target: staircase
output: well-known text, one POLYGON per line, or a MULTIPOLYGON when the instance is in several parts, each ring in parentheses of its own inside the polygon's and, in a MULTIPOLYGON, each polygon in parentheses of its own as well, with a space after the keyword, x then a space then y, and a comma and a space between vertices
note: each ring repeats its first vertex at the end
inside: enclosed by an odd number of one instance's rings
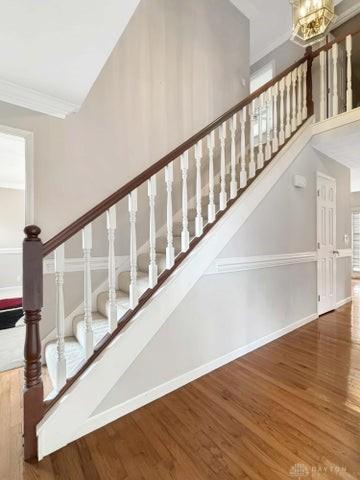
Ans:
MULTIPOLYGON (((165 321, 202 272, 222 248, 222 229, 231 235, 245 218, 243 213, 231 217, 245 197, 254 209, 254 188, 266 179, 260 176, 298 136, 300 130, 313 118, 312 63, 320 56, 320 118, 341 113, 335 106, 337 95, 337 70, 334 62, 334 95, 331 114, 327 109, 323 79, 326 74, 322 53, 330 49, 335 55, 341 38, 314 52, 308 51, 304 57, 166 156, 80 218, 45 244, 40 241, 40 227, 26 226, 23 254, 24 262, 24 304, 26 328, 25 359, 24 422, 25 458, 42 457, 74 438, 82 420, 92 411, 165 321), (69 329, 65 320, 64 276, 66 269, 65 245, 77 235, 81 233, 83 257, 83 314, 74 315, 69 329), (55 274, 55 338, 46 344, 43 362, 39 328, 43 303, 43 259, 53 254, 55 274), (93 302, 91 258, 95 220, 106 216, 108 252, 108 277, 93 302), (129 229, 129 269, 121 272, 116 267, 116 234, 121 202, 126 202, 127 218, 129 229), (137 216, 139 210, 146 208, 149 235, 148 242, 139 250, 137 235, 137 216), (52 387, 51 393, 45 398, 41 372, 42 363, 46 364, 52 387), (158 204, 166 206, 166 224, 157 231, 156 216, 158 204), (118 365, 117 376, 104 375, 106 367, 114 364, 118 365), (89 395, 88 412, 78 406, 85 395, 89 395), (139 202, 139 193, 146 188, 147 206, 139 202), (189 182, 195 185, 194 199, 188 199, 189 182), (181 208, 174 214, 174 197, 181 198, 181 208), (55 432, 59 432, 56 441, 51 440, 55 432), (164 188, 157 193, 161 181, 164 188), (64 432, 60 433, 63 421, 64 432)), ((352 110, 351 82, 347 82, 347 110, 352 110)), ((351 75, 351 34, 346 40, 350 70, 351 75)))

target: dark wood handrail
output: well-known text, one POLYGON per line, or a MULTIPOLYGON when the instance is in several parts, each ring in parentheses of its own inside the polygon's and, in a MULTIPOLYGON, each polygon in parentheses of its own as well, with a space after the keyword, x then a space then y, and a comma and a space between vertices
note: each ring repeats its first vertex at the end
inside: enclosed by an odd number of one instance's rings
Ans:
POLYGON ((284 77, 311 58, 311 51, 307 51, 304 57, 303 57, 279 74, 218 118, 172 151, 101 202, 45 243, 43 249, 43 256, 45 257, 109 209, 146 181, 184 153, 225 121, 229 119, 236 113, 248 105, 284 77))
POLYGON ((354 36, 360 34, 360 30, 356 30, 356 31, 345 34, 335 38, 335 39, 327 43, 323 46, 316 50, 312 53, 313 58, 315 58, 320 55, 321 52, 330 50, 334 44, 337 44, 342 42, 346 40, 346 39, 349 35, 354 36))

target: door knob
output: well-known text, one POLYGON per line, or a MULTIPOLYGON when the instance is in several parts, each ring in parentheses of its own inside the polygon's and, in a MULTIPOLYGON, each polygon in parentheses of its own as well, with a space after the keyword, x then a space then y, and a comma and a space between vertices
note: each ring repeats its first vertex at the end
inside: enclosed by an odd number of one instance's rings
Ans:
POLYGON ((333 255, 335 256, 339 256, 340 254, 339 250, 333 250, 333 255))

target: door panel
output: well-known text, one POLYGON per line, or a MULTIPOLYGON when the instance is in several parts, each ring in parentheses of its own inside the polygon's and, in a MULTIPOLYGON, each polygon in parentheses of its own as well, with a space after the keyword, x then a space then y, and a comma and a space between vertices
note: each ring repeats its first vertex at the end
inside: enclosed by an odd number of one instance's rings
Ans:
POLYGON ((318 267, 318 313, 322 314, 335 309, 336 305, 336 223, 336 183, 334 179, 318 174, 317 181, 317 239, 318 267))

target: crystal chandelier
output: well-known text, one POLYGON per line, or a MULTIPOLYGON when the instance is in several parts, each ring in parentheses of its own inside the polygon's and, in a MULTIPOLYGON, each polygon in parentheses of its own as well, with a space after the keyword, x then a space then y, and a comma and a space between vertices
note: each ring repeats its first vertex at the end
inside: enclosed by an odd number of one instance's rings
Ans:
POLYGON ((293 12, 293 27, 292 40, 302 46, 308 46, 322 39, 331 24, 335 19, 334 6, 334 0, 290 0, 293 12))

